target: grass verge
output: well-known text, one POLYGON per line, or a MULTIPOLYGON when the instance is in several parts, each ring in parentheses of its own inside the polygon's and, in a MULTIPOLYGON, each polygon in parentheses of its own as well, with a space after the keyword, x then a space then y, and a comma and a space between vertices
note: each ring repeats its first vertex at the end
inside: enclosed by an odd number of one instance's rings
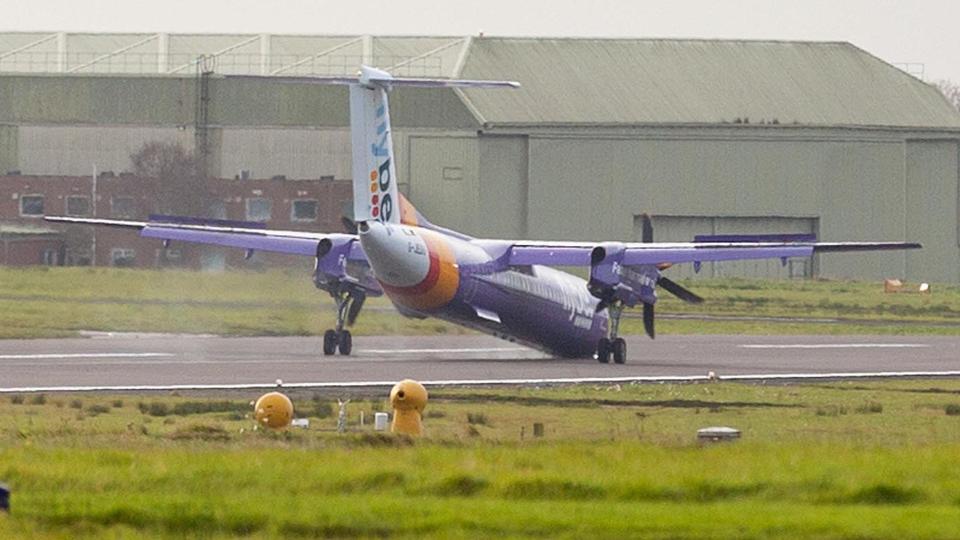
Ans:
POLYGON ((328 395, 292 394, 299 414, 311 418, 311 428, 273 434, 252 429, 248 395, 152 396, 46 395, 44 399, 0 397, 0 478, 13 488, 13 513, 0 519, 0 538, 197 537, 507 537, 818 538, 952 538, 960 535, 960 422, 948 405, 960 403, 960 381, 857 382, 808 385, 747 385, 727 384, 588 386, 509 390, 432 390, 426 436, 417 440, 375 433, 358 419, 386 406, 381 395, 355 395, 349 407, 348 433, 337 434, 328 395), (744 431, 738 443, 700 446, 694 438, 697 427, 728 424, 744 431), (532 437, 533 422, 544 424, 544 437, 532 437))
MULTIPOLYGON (((0 338, 73 337, 81 330, 218 334, 223 335, 319 335, 333 324, 333 306, 326 294, 313 288, 306 270, 273 270, 265 272, 230 272, 218 274, 170 270, 131 270, 107 268, 0 268, 0 338)), ((773 334, 922 334, 960 335, 960 287, 934 285, 932 294, 883 294, 881 284, 825 281, 765 281, 732 279, 703 281, 688 284, 708 300, 702 305, 687 305, 665 293, 658 305, 658 314, 695 317, 691 320, 661 318, 660 329, 664 333, 773 334), (726 320, 703 320, 702 317, 720 317, 726 320), (829 323, 822 319, 841 319, 829 323)), ((383 298, 369 301, 354 330, 356 334, 427 334, 468 332, 462 328, 435 320, 417 321, 400 317, 383 298)), ((643 333, 641 320, 627 318, 621 328, 626 333, 643 333)))

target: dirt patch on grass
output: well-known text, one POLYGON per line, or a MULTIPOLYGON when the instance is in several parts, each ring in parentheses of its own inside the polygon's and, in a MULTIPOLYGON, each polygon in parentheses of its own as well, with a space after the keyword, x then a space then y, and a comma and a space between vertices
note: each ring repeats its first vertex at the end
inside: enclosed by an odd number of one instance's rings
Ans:
POLYGON ((170 434, 169 438, 175 440, 192 440, 215 441, 227 441, 231 439, 231 435, 223 428, 216 426, 198 424, 184 427, 177 430, 170 434))
POLYGON ((697 408, 711 409, 720 408, 800 408, 804 405, 785 403, 735 401, 712 401, 693 399, 650 400, 624 400, 600 398, 556 398, 525 396, 493 395, 475 394, 441 395, 434 394, 431 398, 435 401, 443 401, 487 403, 493 402, 504 403, 511 403, 530 406, 587 407, 611 406, 630 407, 697 408))

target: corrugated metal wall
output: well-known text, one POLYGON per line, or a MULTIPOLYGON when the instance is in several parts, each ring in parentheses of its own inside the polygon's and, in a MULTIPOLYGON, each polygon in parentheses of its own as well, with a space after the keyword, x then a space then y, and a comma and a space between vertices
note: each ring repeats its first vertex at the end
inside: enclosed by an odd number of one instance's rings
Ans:
POLYGON ((193 149, 193 130, 170 127, 128 126, 46 126, 26 125, 20 127, 18 140, 19 150, 18 168, 25 174, 66 175, 91 175, 95 166, 98 171, 112 171, 117 173, 132 170, 130 156, 141 148, 144 143, 154 141, 177 142, 187 149, 193 149))
MULTIPOLYGON (((708 218, 783 218, 817 220, 822 240, 919 240, 927 246, 922 252, 821 256, 818 269, 824 276, 872 278, 896 276, 917 280, 960 282, 958 187, 960 180, 957 134, 943 131, 818 128, 800 126, 756 127, 645 127, 614 129, 594 126, 483 128, 453 91, 398 90, 391 95, 400 182, 430 220, 480 236, 634 240, 634 217, 640 213, 708 218)), ((193 78, 0 76, 0 171, 22 169, 25 174, 89 174, 93 168, 120 171, 129 168, 129 155, 148 139, 177 140, 192 148, 196 83, 193 78)), ((210 114, 213 170, 229 178, 245 169, 260 177, 281 174, 291 177, 350 176, 347 99, 344 89, 214 79, 210 114)))
POLYGON ((960 222, 958 211, 958 169, 958 145, 956 141, 908 140, 905 146, 905 186, 904 193, 905 229, 907 237, 921 240, 926 248, 920 252, 907 255, 907 275, 919 279, 937 282, 960 282, 960 240, 957 229, 960 222))
POLYGON ((222 130, 221 154, 222 158, 219 176, 228 178, 240 174, 240 170, 247 170, 254 178, 266 178, 282 174, 289 178, 316 178, 332 176, 338 179, 351 179, 351 155, 350 135, 348 129, 280 129, 226 128, 222 130))
POLYGON ((955 282, 959 280, 960 254, 957 245, 957 196, 958 174, 956 142, 904 142, 894 136, 887 140, 864 138, 860 140, 762 140, 578 139, 539 137, 530 139, 528 209, 528 234, 535 238, 634 239, 634 216, 642 214, 706 217, 771 217, 817 219, 822 240, 912 240, 924 242, 928 248, 920 252, 820 256, 819 271, 823 276, 873 278, 890 277, 955 282))

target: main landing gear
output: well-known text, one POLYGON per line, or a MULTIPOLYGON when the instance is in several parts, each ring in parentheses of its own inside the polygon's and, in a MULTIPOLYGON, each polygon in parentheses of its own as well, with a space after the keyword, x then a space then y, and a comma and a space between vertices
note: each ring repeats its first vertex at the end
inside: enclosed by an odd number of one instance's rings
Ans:
POLYGON ((622 302, 616 301, 607 306, 610 318, 610 337, 601 338, 598 342, 597 347, 597 360, 601 363, 609 363, 611 355, 615 364, 624 364, 626 359, 626 344, 624 339, 618 336, 620 318, 624 309, 622 302))
POLYGON ((344 327, 354 322, 365 300, 365 296, 361 291, 347 291, 331 292, 331 294, 337 305, 337 320, 335 329, 329 329, 324 333, 323 350, 323 355, 334 355, 338 349, 340 354, 346 356, 350 355, 352 350, 352 333, 344 327))

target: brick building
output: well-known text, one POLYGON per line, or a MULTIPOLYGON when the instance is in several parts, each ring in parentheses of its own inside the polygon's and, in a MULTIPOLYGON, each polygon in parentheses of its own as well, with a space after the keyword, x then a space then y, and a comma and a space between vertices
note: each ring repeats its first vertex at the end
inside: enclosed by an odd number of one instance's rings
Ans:
POLYGON ((43 264, 52 265, 58 264, 64 260, 65 242, 61 232, 51 227, 43 227, 20 224, 0 223, 0 265, 18 266, 35 265, 43 264))
MULTIPOLYGON (((206 246, 172 244, 166 248, 156 240, 142 239, 133 231, 76 225, 56 225, 43 221, 43 215, 59 215, 121 219, 146 220, 150 214, 166 212, 160 205, 158 181, 126 174, 116 175, 102 172, 95 181, 92 176, 40 176, 12 175, 0 176, 0 212, 0 238, 4 250, 0 263, 8 265, 53 264, 142 267, 174 266, 192 268, 251 267, 294 264, 298 258, 274 254, 256 254, 247 261, 242 252, 206 246)), ((269 228, 307 231, 336 232, 343 231, 340 220, 343 206, 352 196, 350 182, 345 180, 292 180, 277 177, 270 179, 208 179, 197 192, 208 214, 223 219, 265 222, 269 228)))

